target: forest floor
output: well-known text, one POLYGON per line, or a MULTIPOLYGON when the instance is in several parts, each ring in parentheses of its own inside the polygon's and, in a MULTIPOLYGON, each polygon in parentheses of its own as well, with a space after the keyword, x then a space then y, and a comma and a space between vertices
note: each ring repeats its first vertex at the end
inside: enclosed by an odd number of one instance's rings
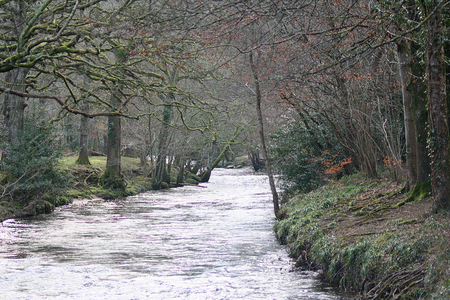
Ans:
POLYGON ((280 241, 289 246, 291 256, 296 258, 296 268, 321 270, 326 280, 358 295, 355 299, 450 299, 450 213, 430 214, 432 203, 428 192, 413 199, 401 193, 402 185, 396 184, 384 177, 368 179, 360 174, 356 174, 331 183, 307 194, 299 194, 289 197, 282 209, 286 217, 275 224, 275 230, 280 241))

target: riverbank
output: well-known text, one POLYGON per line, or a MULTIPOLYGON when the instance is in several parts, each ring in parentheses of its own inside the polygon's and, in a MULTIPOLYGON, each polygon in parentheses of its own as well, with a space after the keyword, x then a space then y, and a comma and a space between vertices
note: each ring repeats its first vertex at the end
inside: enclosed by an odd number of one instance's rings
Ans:
POLYGON ((287 217, 274 225, 279 241, 289 246, 290 255, 296 259, 296 267, 307 269, 320 269, 327 280, 345 290, 358 293, 357 299, 450 299, 450 218, 448 213, 430 215, 431 201, 427 192, 412 199, 401 193, 402 186, 392 183, 387 178, 368 179, 360 175, 356 174, 331 183, 310 193, 292 196, 282 208, 287 217))
MULTIPOLYGON (((8 201, 8 197, 0 198, 0 222, 10 218, 32 216, 52 212, 56 207, 66 205, 77 199, 100 199, 109 200, 116 199, 139 194, 153 189, 153 182, 151 178, 145 175, 149 171, 143 169, 138 158, 121 157, 121 172, 126 183, 126 189, 113 189, 103 188, 99 183, 99 179, 106 166, 106 156, 89 156, 90 165, 80 165, 76 163, 78 156, 74 155, 64 157, 60 159, 57 167, 58 172, 63 173, 68 182, 63 183, 64 187, 56 187, 38 198, 34 199, 30 202, 26 203, 19 201, 8 201)), ((181 185, 196 185, 200 181, 200 177, 193 174, 191 172, 185 171, 181 185)), ((178 186, 176 183, 179 175, 179 169, 172 166, 170 175, 171 179, 171 184, 163 184, 158 188, 170 188, 178 186)), ((242 167, 248 158, 245 156, 235 158, 234 162, 226 166, 219 165, 227 168, 242 167)))
POLYGON ((10 201, 6 198, 0 202, 0 221, 11 218, 18 217, 22 217, 52 212, 56 207, 69 204, 75 199, 90 199, 94 198, 113 199, 135 194, 152 188, 148 178, 144 178, 138 159, 122 157, 122 170, 124 178, 128 184, 126 190, 115 190, 105 189, 98 185, 98 180, 106 165, 106 157, 102 156, 96 156, 90 157, 90 161, 91 165, 82 165, 76 164, 77 156, 68 156, 60 159, 56 170, 66 178, 66 182, 62 183, 63 188, 59 187, 55 187, 46 193, 28 203, 23 203, 20 201, 10 201))

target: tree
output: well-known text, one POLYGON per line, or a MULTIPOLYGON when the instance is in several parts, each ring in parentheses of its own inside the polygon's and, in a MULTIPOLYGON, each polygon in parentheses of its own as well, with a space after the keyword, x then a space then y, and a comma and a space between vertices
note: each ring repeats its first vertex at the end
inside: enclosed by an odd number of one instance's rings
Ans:
POLYGON ((252 73, 254 79, 256 98, 256 110, 258 118, 259 131, 263 153, 263 157, 265 160, 265 165, 269 180, 269 182, 272 194, 272 198, 274 210, 275 217, 280 220, 280 215, 279 211, 280 209, 279 204, 278 193, 277 193, 271 164, 269 160, 265 139, 266 139, 264 132, 264 125, 261 107, 261 92, 259 80, 258 71, 255 59, 254 59, 253 50, 249 55, 249 61, 252 73))
POLYGON ((429 150, 431 161, 431 182, 434 201, 432 210, 436 212, 442 209, 450 210, 450 150, 447 97, 446 92, 446 69, 444 49, 444 27, 443 10, 444 1, 433 0, 424 2, 427 19, 427 39, 426 58, 428 81, 428 113, 429 135, 429 150))
MULTIPOLYGON (((81 116, 80 125, 80 146, 78 158, 76 162, 77 164, 86 165, 90 165, 89 157, 88 152, 88 124, 89 120, 86 116, 81 116)), ((83 105, 82 109, 84 112, 88 112, 89 107, 87 102, 86 101, 83 105)))

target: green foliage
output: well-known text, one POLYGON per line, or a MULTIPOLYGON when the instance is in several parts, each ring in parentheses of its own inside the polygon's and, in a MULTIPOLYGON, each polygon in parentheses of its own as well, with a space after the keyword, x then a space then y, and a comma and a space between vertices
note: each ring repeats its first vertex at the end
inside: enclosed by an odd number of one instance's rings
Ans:
POLYGON ((22 137, 20 144, 8 143, 5 137, 0 147, 3 151, 5 155, 1 162, 1 169, 3 176, 1 184, 4 190, 4 195, 6 195, 13 201, 20 202, 25 205, 33 200, 40 199, 50 192, 54 192, 62 188, 67 185, 68 181, 67 175, 58 171, 56 167, 59 159, 62 154, 62 150, 52 128, 45 122, 40 114, 33 114, 26 116, 24 122, 24 128, 22 137))
POLYGON ((280 175, 286 192, 291 192, 296 190, 306 192, 310 191, 324 183, 324 179, 322 172, 328 168, 324 163, 332 157, 336 160, 339 156, 340 146, 324 135, 327 132, 333 132, 325 125, 307 128, 296 122, 293 122, 274 133, 271 137, 273 142, 270 149, 270 154, 275 169, 280 175))

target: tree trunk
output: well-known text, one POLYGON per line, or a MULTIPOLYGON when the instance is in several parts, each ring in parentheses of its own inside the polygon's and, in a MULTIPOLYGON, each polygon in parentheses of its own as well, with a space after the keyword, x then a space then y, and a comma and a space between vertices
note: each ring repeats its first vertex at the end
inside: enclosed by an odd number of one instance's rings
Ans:
MULTIPOLYGON (((88 153, 88 124, 89 120, 87 117, 81 116, 80 125, 80 148, 78 158, 76 162, 77 164, 84 165, 90 165, 90 163, 88 153)), ((85 113, 89 111, 89 107, 87 102, 84 102, 82 109, 85 113)))
POLYGON ((185 155, 182 155, 184 156, 180 159, 179 166, 179 172, 176 181, 176 185, 178 186, 182 183, 184 182, 185 167, 186 161, 185 155))
POLYGON ((260 89, 259 80, 257 69, 254 59, 253 55, 253 51, 251 51, 249 56, 251 69, 253 74, 255 84, 256 102, 256 109, 258 118, 259 130, 263 154, 263 157, 266 163, 266 170, 268 175, 272 196, 275 218, 280 219, 278 193, 277 193, 273 175, 270 161, 269 161, 265 142, 264 127, 261 106, 261 102, 262 98, 260 89))
MULTIPOLYGON (((157 189, 161 188, 161 183, 166 182, 164 183, 170 184, 170 176, 167 172, 167 167, 166 165, 168 144, 169 126, 171 122, 172 114, 172 107, 167 99, 165 95, 161 94, 159 96, 165 103, 163 114, 163 121, 160 132, 159 137, 158 154, 156 162, 156 166, 154 171, 153 180, 153 188, 157 189)), ((173 101, 174 95, 170 94, 167 96, 173 101)))
POLYGON ((406 146, 406 163, 408 171, 408 174, 406 186, 406 191, 409 191, 417 181, 417 146, 413 115, 411 110, 412 98, 412 93, 407 88, 411 79, 411 70, 410 66, 411 56, 410 41, 402 41, 398 46, 398 54, 399 74, 402 93, 403 105, 406 146))
MULTIPOLYGON (((4 123, 7 130, 7 138, 10 143, 17 145, 19 145, 21 141, 23 131, 24 119, 24 112, 26 107, 25 98, 5 92, 3 93, 4 99, 2 112, 4 116, 4 123)), ((5 80, 8 84, 7 87, 15 91, 24 92, 26 87, 25 82, 26 75, 28 74, 28 69, 17 68, 10 71, 6 74, 5 80)))
POLYGON ((201 177, 200 182, 207 182, 209 181, 212 170, 217 166, 225 155, 228 150, 231 146, 231 145, 239 135, 242 131, 244 129, 240 126, 237 126, 233 135, 227 143, 221 152, 211 165, 211 166, 207 167, 207 169, 199 176, 201 177))
POLYGON ((264 161, 261 160, 259 154, 260 153, 256 151, 252 151, 249 155, 249 157, 251 161, 254 171, 257 172, 261 169, 263 169, 265 165, 264 161))
MULTIPOLYGON (((121 157, 120 153, 121 145, 121 120, 119 116, 109 116, 108 119, 108 126, 107 137, 106 150, 107 160, 106 167, 104 172, 100 178, 100 184, 106 188, 117 189, 125 189, 126 185, 121 174, 121 157)), ((117 107, 120 103, 120 100, 118 94, 112 92, 111 99, 111 103, 113 107, 117 107)))
POLYGON ((427 47, 426 51, 427 55, 428 93, 428 111, 429 133, 429 152, 431 159, 432 178, 431 176, 432 192, 434 200, 433 207, 434 212, 444 209, 448 210, 450 207, 450 190, 449 137, 448 114, 446 91, 445 58, 443 46, 444 40, 444 28, 441 2, 435 0, 429 2, 426 8, 427 14, 430 18, 427 22, 428 27, 427 38, 427 47))
MULTIPOLYGON (((406 89, 411 93, 411 107, 415 130, 416 151, 417 151, 416 159, 417 171, 415 184, 420 184, 426 182, 430 182, 431 167, 430 166, 430 158, 428 154, 427 143, 428 133, 427 126, 428 122, 427 101, 427 85, 419 79, 426 73, 422 64, 416 61, 411 61, 410 68, 412 75, 409 79, 409 82, 406 89)), ((420 47, 412 43, 411 46, 412 55, 416 53, 419 48, 420 47)))
MULTIPOLYGON (((16 145, 20 145, 22 137, 24 122, 24 112, 27 105, 25 102, 25 98, 11 94, 6 91, 3 94, 3 103, 2 112, 4 116, 4 124, 7 131, 7 137, 8 142, 16 145)), ((6 12, 5 16, 7 16, 2 22, 5 27, 9 28, 6 34, 11 36, 11 45, 15 44, 17 45, 17 41, 14 37, 20 36, 25 28, 26 22, 27 9, 30 4, 24 0, 15 2, 3 4, 6 7, 2 7, 6 12)), ((24 68, 17 67, 7 72, 4 78, 5 87, 20 92, 26 92, 26 87, 25 80, 29 70, 24 68)), ((10 47, 17 54, 20 47, 10 47)))

